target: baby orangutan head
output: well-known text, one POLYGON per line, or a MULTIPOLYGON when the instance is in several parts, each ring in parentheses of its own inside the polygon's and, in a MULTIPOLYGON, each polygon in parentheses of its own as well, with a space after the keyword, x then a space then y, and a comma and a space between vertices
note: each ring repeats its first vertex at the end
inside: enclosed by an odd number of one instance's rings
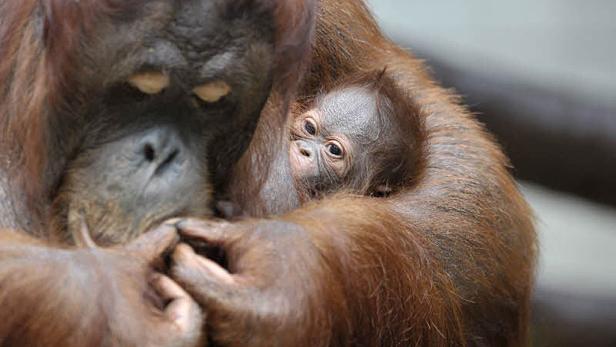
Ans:
POLYGON ((385 76, 385 72, 369 75, 351 82, 347 82, 327 93, 318 95, 307 110, 294 113, 291 128, 290 162, 295 182, 299 192, 310 197, 325 193, 346 190, 356 194, 385 195, 409 177, 418 157, 419 110, 408 102, 393 80, 385 76))

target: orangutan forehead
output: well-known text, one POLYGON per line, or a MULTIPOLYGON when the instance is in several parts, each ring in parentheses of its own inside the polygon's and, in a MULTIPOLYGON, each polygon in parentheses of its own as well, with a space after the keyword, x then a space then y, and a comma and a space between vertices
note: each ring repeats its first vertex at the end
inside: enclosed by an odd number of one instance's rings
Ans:
POLYGON ((276 65, 274 75, 278 76, 277 83, 292 88, 297 82, 309 55, 311 37, 314 31, 317 0, 108 0, 84 1, 40 0, 39 23, 35 28, 51 58, 49 63, 57 77, 58 83, 74 90, 75 86, 84 86, 90 90, 101 90, 144 70, 172 70, 172 82, 195 78, 197 81, 187 81, 190 87, 221 78, 219 70, 237 76, 236 81, 254 81, 255 74, 246 70, 254 69, 258 62, 268 61, 273 53, 277 60, 286 62, 276 65), (253 63, 246 63, 241 61, 249 51, 253 63), (184 70, 180 75, 176 73, 178 69, 184 70), (211 65, 203 68, 206 63, 211 65))
POLYGON ((260 6, 257 6, 258 1, 219 0, 195 0, 191 1, 175 1, 173 16, 161 35, 176 44, 189 60, 202 60, 218 48, 227 46, 231 43, 242 44, 248 39, 255 41, 266 39, 272 35, 257 36, 254 34, 262 34, 273 33, 273 13, 260 6))
POLYGON ((244 6, 234 5, 233 0, 155 0, 147 2, 133 13, 117 17, 111 16, 110 20, 97 26, 95 31, 88 35, 90 39, 85 54, 85 65, 92 66, 91 71, 106 71, 106 82, 113 82, 145 69, 185 71, 181 79, 196 80, 187 82, 197 84, 211 78, 218 78, 216 70, 225 70, 234 66, 228 66, 241 60, 249 52, 260 52, 273 51, 275 24, 273 11, 263 6, 257 6, 258 1, 238 2, 244 6))
POLYGON ((380 127, 375 93, 367 88, 355 86, 333 91, 317 99, 317 106, 322 116, 322 122, 330 131, 335 132, 365 134, 373 133, 380 127))

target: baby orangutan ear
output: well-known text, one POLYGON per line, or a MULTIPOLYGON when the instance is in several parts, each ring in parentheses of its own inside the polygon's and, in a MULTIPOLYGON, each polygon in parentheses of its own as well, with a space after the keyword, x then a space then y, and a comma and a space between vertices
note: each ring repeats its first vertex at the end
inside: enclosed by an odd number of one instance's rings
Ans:
POLYGON ((392 192, 393 191, 391 187, 387 184, 382 184, 377 186, 373 194, 373 196, 378 197, 385 197, 389 196, 392 192))
POLYGON ((224 97, 228 95, 231 91, 231 87, 225 82, 221 80, 218 80, 198 86, 193 89, 193 92, 198 98, 207 103, 215 103, 224 97))
POLYGON ((143 93, 151 95, 158 94, 163 90, 168 87, 170 82, 169 77, 166 73, 154 71, 144 72, 135 74, 129 77, 128 81, 132 86, 136 88, 143 93))

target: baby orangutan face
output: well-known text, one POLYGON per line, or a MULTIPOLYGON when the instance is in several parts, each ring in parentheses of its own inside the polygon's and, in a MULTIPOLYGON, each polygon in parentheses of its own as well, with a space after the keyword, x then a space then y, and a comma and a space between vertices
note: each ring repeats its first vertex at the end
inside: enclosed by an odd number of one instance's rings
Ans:
POLYGON ((365 144, 378 142, 376 138, 370 140, 370 133, 378 133, 379 122, 377 118, 377 107, 374 93, 366 88, 354 87, 331 92, 317 99, 313 108, 295 117, 291 127, 290 162, 294 177, 297 182, 311 193, 327 191, 344 183, 347 176, 357 169, 357 164, 365 160, 361 158, 368 156, 370 151, 364 150, 365 144))
MULTIPOLYGON (((333 181, 338 181, 348 172, 351 165, 351 158, 353 154, 353 148, 347 137, 343 134, 335 134, 329 133, 323 125, 321 112, 315 109, 307 112, 298 117, 293 124, 292 131, 293 140, 291 145, 290 154, 292 169, 296 177, 307 182, 318 180, 321 178, 333 181)), ((325 182, 319 182, 322 186, 325 182)))

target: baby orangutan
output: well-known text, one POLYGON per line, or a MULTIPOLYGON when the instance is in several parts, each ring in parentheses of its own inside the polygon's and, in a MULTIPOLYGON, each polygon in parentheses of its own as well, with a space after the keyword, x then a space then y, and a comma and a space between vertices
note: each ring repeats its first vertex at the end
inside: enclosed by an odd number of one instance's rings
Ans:
POLYGON ((406 184, 417 167, 420 156, 421 137, 419 111, 415 105, 411 104, 385 70, 376 74, 369 74, 353 80, 343 82, 329 92, 317 95, 303 112, 296 106, 292 116, 289 158, 293 179, 303 201, 327 194, 342 191, 363 195, 384 196, 392 192, 397 186, 406 184))
MULTIPOLYGON (((408 100, 386 71, 380 71, 340 82, 332 89, 306 101, 296 102, 292 107, 290 117, 290 143, 288 151, 291 176, 282 178, 292 180, 302 203, 334 193, 342 191, 355 194, 381 197, 389 195, 399 186, 405 185, 419 169, 422 139, 420 110, 408 100)), ((217 212, 224 218, 233 219, 246 216, 239 206, 227 201, 217 201, 217 212)), ((284 206, 288 212, 300 206, 284 206)))

